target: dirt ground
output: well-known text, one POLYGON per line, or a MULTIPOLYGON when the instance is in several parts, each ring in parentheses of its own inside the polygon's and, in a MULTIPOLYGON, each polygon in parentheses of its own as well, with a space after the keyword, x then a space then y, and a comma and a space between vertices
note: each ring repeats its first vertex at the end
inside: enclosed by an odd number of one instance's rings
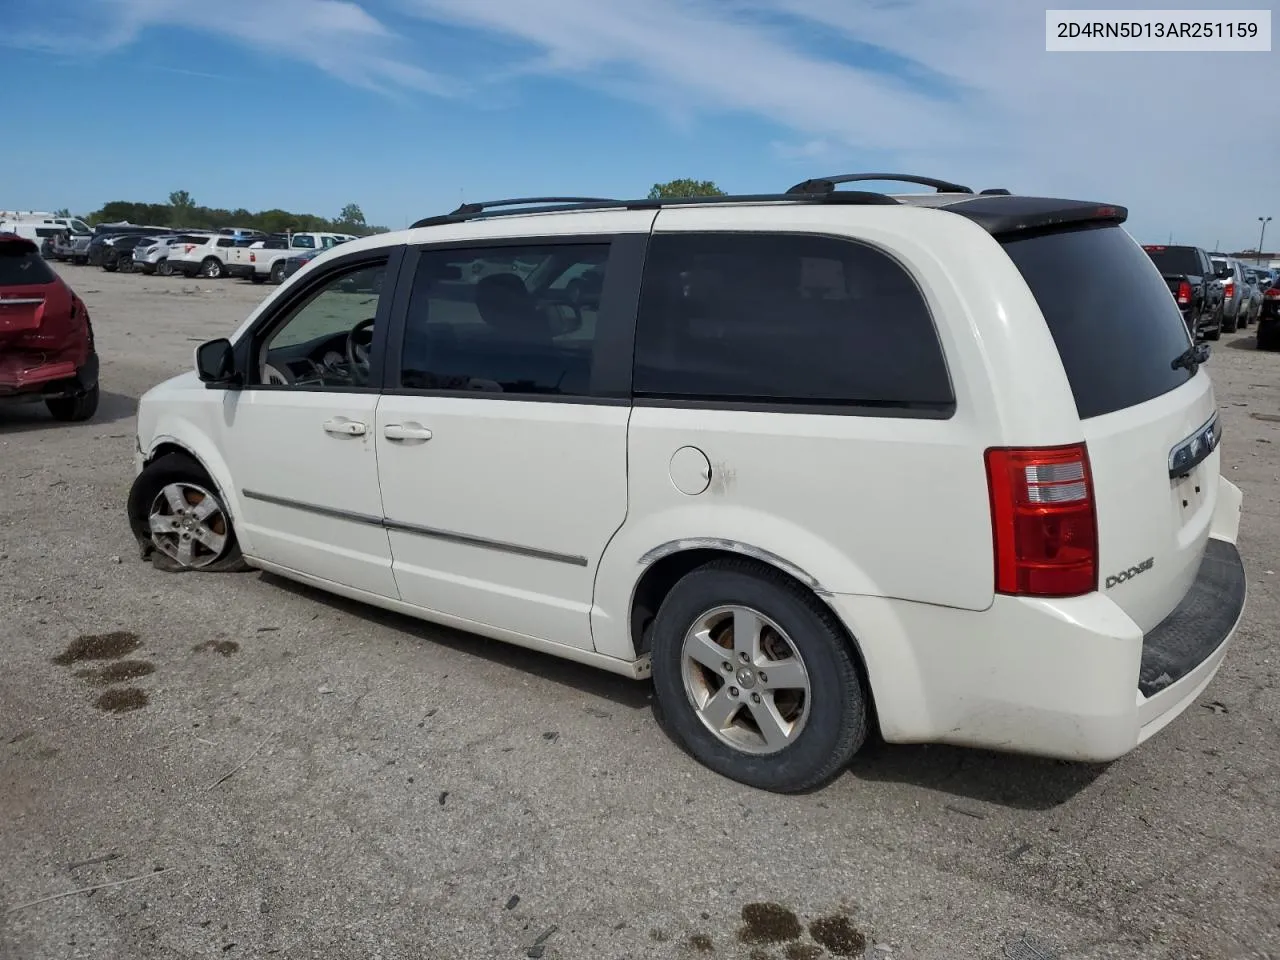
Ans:
POLYGON ((1250 576, 1247 618, 1221 672, 1200 701, 1150 743, 1104 769, 947 748, 873 746, 829 789, 792 799, 754 792, 713 775, 677 750, 656 727, 646 685, 358 606, 262 574, 166 575, 139 561, 124 520, 137 396, 157 381, 189 368, 196 343, 232 331, 271 286, 117 275, 69 266, 63 271, 90 306, 103 358, 101 415, 88 425, 55 425, 40 408, 0 410, 0 957, 20 960, 210 957, 359 958, 803 958, 871 955, 898 958, 1280 958, 1280 402, 1280 355, 1254 351, 1252 332, 1223 336, 1209 365, 1225 418, 1225 472, 1245 493, 1241 546, 1250 576), (100 890, 36 902, 100 883, 100 890))

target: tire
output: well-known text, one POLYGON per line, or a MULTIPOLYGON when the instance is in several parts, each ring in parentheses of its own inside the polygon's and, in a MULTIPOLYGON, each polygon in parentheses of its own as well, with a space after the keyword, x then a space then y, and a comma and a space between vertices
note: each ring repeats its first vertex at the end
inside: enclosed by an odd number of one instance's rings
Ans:
POLYGON ((843 770, 866 739, 868 722, 866 686, 852 646, 831 611, 798 584, 767 566, 736 558, 715 561, 689 573, 675 585, 661 605, 652 630, 652 667, 658 720, 674 741, 701 763, 723 776, 759 789, 781 793, 801 792, 821 786, 843 770), (725 648, 719 671, 706 663, 722 655, 711 643, 685 645, 699 626, 714 623, 708 635, 726 630, 731 641, 738 610, 757 623, 754 664, 741 659, 746 653, 725 648), (787 663, 800 662, 787 670, 788 677, 808 686, 766 689, 768 663, 787 663), (753 702, 761 703, 758 715, 784 718, 774 729, 779 738, 769 745, 752 720, 753 702), (716 733, 696 705, 729 708, 716 733), (779 660, 769 656, 788 648, 793 656, 779 660), (697 662, 686 653, 697 648, 703 652, 697 662), (773 650, 761 652, 761 637, 773 650))
POLYGON ((173 275, 173 269, 166 258, 158 261, 156 265, 155 270, 158 275, 167 277, 173 275))
POLYGON ((1259 327, 1256 337, 1256 349, 1263 351, 1274 351, 1280 349, 1280 328, 1274 326, 1266 328, 1259 327))
POLYGON ((256 285, 264 283, 267 278, 259 274, 256 271, 250 275, 251 282, 256 285))
POLYGON ((53 418, 60 422, 81 422, 89 420, 96 414, 99 404, 100 394, 99 387, 95 384, 92 388, 75 396, 45 400, 47 409, 53 418))
POLYGON ((101 264, 102 269, 107 272, 116 272, 117 268, 117 263, 104 261, 101 264))
POLYGON ((200 265, 200 275, 208 279, 220 279, 223 275, 223 265, 216 257, 207 257, 200 265))
POLYGON ((284 280, 284 264, 277 260, 272 266, 270 273, 270 279, 273 284, 280 285, 284 280))
POLYGON ((251 569, 243 559, 231 520, 221 499, 221 493, 198 462, 184 453, 170 453, 157 458, 139 473, 130 490, 127 508, 131 528, 139 541, 144 559, 150 559, 154 567, 165 572, 239 572, 251 569), (214 510, 201 517, 195 514, 180 515, 176 509, 197 510, 207 498, 214 500, 214 510), (153 513, 174 528, 156 535, 151 531, 153 513), (221 539, 216 550, 202 541, 198 528, 221 539), (175 509, 174 492, 178 493, 185 507, 175 509))
POLYGON ((1221 307, 1216 315, 1215 325, 1212 332, 1206 332, 1205 339, 1216 341, 1220 340, 1221 335, 1223 331, 1223 322, 1224 320, 1223 311, 1221 307))
POLYGON ((1235 332, 1239 326, 1239 312, 1228 321, 1224 314, 1220 325, 1220 332, 1231 333, 1235 332))

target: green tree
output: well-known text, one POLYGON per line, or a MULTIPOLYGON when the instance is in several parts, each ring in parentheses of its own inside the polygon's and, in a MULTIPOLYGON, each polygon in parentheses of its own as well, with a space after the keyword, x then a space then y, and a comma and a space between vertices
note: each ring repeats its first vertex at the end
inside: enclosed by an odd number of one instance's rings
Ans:
POLYGON ((725 191, 721 190, 713 181, 705 180, 700 181, 686 178, 672 180, 665 183, 655 183, 647 195, 649 199, 719 196, 725 195, 725 191))
POLYGON ((69 208, 58 208, 54 213, 54 216, 60 218, 70 218, 72 215, 69 208))
POLYGON ((342 208, 338 218, 339 223, 362 227, 367 226, 365 216, 360 206, 355 203, 349 203, 342 208))
POLYGON ((169 199, 169 205, 175 208, 186 210, 193 209, 196 205, 189 192, 182 190, 170 192, 169 199))

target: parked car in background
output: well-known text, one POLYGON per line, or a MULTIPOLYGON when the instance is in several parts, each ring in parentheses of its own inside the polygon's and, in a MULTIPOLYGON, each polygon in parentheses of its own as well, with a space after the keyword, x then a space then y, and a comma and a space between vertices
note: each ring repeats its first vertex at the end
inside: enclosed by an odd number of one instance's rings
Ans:
POLYGON ((89 314, 84 303, 41 257, 32 240, 10 233, 0 235, 0 401, 10 403, 44 402, 53 418, 63 421, 85 421, 95 415, 99 402, 98 361, 89 314))
POLYGON ((139 244, 133 251, 134 269, 146 274, 172 275, 172 271, 169 261, 172 246, 186 243, 197 244, 203 242, 211 233, 187 232, 149 238, 147 242, 139 244))
MULTIPOLYGON (((42 255, 46 255, 42 246, 45 239, 55 241, 66 235, 77 238, 91 236, 91 228, 83 220, 73 217, 58 217, 52 214, 36 212, 23 212, 9 211, 0 213, 0 233, 10 233, 32 240, 42 247, 42 255)), ((47 254, 56 257, 56 247, 47 254)))
POLYGON ((309 232, 279 236, 253 243, 245 250, 234 250, 229 263, 234 269, 233 275, 239 275, 260 283, 269 279, 274 283, 281 283, 285 277, 284 263, 291 255, 300 251, 319 253, 356 238, 349 235, 321 232, 309 232), (251 265, 252 273, 246 268, 251 265))
POLYGON ((282 261, 278 262, 280 277, 277 282, 282 282, 297 272, 325 251, 321 250, 312 250, 301 253, 293 253, 282 261))
POLYGON ((1237 259, 1223 255, 1210 255, 1214 270, 1214 277, 1221 289, 1223 298, 1222 327, 1223 332, 1233 332, 1248 325, 1249 317, 1249 298, 1251 292, 1249 282, 1245 274, 1243 264, 1237 259))
POLYGON ((1189 331, 1196 338, 1219 340, 1223 327, 1223 290, 1215 281, 1215 271, 1207 253, 1199 247, 1184 245, 1143 245, 1143 249, 1160 271, 1180 309, 1189 331))
POLYGON ((1262 303, 1257 324, 1256 339, 1258 350, 1280 350, 1280 276, 1274 276, 1262 295, 1262 303))
POLYGON ((230 252, 239 245, 247 245, 248 241, 224 234, 213 234, 203 237, 188 237, 181 243, 171 245, 168 262, 171 272, 193 278, 197 276, 216 280, 224 276, 230 252))
POLYGON ((134 252, 140 245, 154 243, 154 237, 134 234, 125 234, 117 237, 103 247, 102 260, 102 268, 108 272, 132 272, 134 265, 134 252))
POLYGON ((116 237, 135 235, 160 235, 168 232, 168 228, 124 223, 102 224, 95 227, 92 235, 85 247, 84 255, 86 263, 97 266, 102 265, 105 245, 116 237))

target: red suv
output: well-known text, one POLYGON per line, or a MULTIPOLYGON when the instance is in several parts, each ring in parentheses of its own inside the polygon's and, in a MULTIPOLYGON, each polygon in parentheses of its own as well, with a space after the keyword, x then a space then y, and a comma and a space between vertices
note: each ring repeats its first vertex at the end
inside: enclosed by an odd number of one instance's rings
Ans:
POLYGON ((0 233, 0 403, 43 401, 54 418, 61 421, 85 421, 95 416, 99 401, 98 362, 90 320, 85 304, 41 257, 36 243, 11 233, 0 233))

